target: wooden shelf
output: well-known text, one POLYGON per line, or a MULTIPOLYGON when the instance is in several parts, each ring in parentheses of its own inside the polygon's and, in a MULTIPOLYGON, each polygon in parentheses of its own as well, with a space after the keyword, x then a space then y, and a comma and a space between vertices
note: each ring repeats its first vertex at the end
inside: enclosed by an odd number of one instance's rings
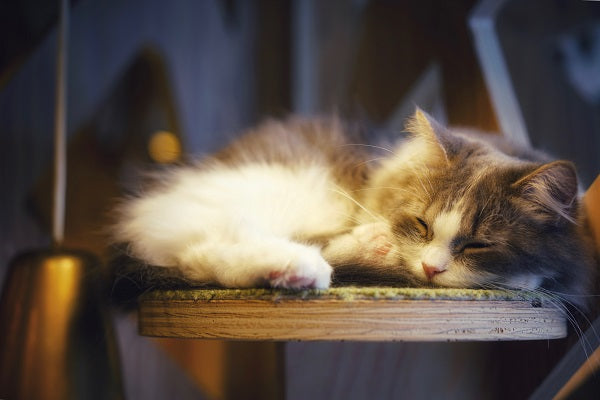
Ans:
POLYGON ((539 297, 522 292, 455 289, 334 288, 327 290, 288 291, 264 289, 248 289, 242 290, 216 289, 158 290, 146 293, 139 300, 139 330, 142 335, 150 336, 180 338, 226 339, 252 341, 276 340, 280 341, 305 340, 408 341, 466 341, 535 340, 564 338, 567 334, 566 320, 562 311, 539 297))

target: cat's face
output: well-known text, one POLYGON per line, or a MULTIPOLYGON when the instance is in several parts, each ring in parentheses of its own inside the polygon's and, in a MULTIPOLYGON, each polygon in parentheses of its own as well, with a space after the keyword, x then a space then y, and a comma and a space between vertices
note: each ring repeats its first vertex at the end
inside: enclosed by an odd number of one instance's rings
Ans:
POLYGON ((398 242, 398 250, 405 258, 405 262, 413 274, 422 281, 444 286, 457 287, 490 285, 495 284, 518 288, 535 289, 547 278, 553 278, 554 273, 539 259, 544 257, 544 243, 539 243, 541 238, 552 239, 552 231, 534 215, 530 215, 520 204, 516 191, 511 185, 517 181, 516 171, 492 169, 475 177, 459 169, 450 169, 431 174, 427 179, 432 183, 430 188, 414 188, 415 197, 396 200, 412 204, 407 211, 399 209, 389 214, 389 220, 398 242))
POLYGON ((377 191, 369 206, 389 221, 393 232, 400 261, 418 281, 435 285, 454 287, 504 287, 524 289, 536 289, 544 285, 565 289, 580 279, 575 263, 579 262, 580 245, 575 236, 575 220, 577 216, 577 180, 572 165, 566 161, 545 164, 522 161, 499 153, 484 143, 456 136, 438 126, 426 116, 416 114, 413 129, 415 136, 394 159, 389 160, 374 177, 372 184, 377 191))

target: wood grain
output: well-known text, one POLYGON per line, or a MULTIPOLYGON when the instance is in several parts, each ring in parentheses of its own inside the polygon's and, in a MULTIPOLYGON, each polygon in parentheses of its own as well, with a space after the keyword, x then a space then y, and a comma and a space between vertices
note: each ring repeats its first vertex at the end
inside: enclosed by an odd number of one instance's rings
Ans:
MULTIPOLYGON (((304 298, 287 296, 257 297, 250 293, 246 299, 238 290, 235 296, 216 296, 205 298, 199 297, 197 291, 187 299, 180 295, 176 297, 167 292, 156 292, 141 298, 139 304, 139 330, 142 335, 163 337, 247 340, 306 340, 415 341, 467 341, 528 340, 554 339, 565 337, 567 333, 565 318, 561 311, 548 304, 521 298, 507 300, 499 298, 481 299, 476 296, 471 299, 414 299, 372 298, 357 296, 356 292, 348 299, 327 295, 304 298)), ((433 293, 441 289, 431 289, 433 293)))

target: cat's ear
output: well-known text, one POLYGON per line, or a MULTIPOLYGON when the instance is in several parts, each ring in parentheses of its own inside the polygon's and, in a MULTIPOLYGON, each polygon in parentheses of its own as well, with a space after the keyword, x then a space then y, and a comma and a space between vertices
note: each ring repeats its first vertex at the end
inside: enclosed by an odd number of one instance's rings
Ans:
POLYGON ((454 135, 445 127, 439 123, 430 115, 417 107, 416 111, 408 122, 406 128, 409 132, 418 137, 425 138, 431 145, 431 149, 441 155, 447 161, 451 159, 459 150, 462 142, 461 139, 454 135))
POLYGON ((578 181, 575 166, 570 161, 556 161, 544 165, 531 172, 528 173, 513 184, 513 187, 519 191, 520 198, 524 200, 521 204, 538 217, 547 220, 550 218, 556 220, 562 220, 563 218, 571 222, 575 222, 577 209, 578 181))

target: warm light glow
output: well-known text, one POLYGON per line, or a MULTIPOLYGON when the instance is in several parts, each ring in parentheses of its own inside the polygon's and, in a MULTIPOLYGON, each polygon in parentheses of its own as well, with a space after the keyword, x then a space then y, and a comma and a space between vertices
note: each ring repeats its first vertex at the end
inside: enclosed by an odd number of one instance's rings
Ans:
POLYGON ((181 155, 181 148, 180 141, 174 133, 166 131, 157 131, 152 136, 148 144, 148 151, 150 156, 155 162, 162 163, 171 163, 177 161, 181 155))
MULTIPOLYGON (((39 284, 36 296, 38 300, 37 307, 39 311, 39 332, 35 335, 27 336, 29 340, 36 342, 36 362, 42 365, 52 365, 52 369, 38 376, 39 385, 47 388, 55 386, 64 378, 63 374, 68 368, 66 356, 70 338, 69 330, 73 319, 77 312, 78 302, 81 298, 80 291, 80 284, 84 267, 80 259, 67 255, 56 255, 45 260, 39 270, 39 284)), ((32 376, 31 385, 36 378, 32 376)), ((52 398, 59 398, 58 395, 52 398)))
POLYGON ((80 312, 86 300, 82 291, 85 275, 91 268, 86 259, 70 253, 55 251, 43 251, 28 254, 18 259, 12 267, 9 290, 3 294, 0 321, 3 327, 10 326, 9 330, 0 332, 4 336, 0 338, 0 346, 4 346, 0 352, 0 388, 6 392, 0 393, 0 397, 11 394, 5 398, 32 398, 49 400, 69 398, 69 385, 76 373, 70 369, 69 362, 75 351, 80 355, 87 350, 77 347, 82 334, 76 327, 81 318, 80 312))

